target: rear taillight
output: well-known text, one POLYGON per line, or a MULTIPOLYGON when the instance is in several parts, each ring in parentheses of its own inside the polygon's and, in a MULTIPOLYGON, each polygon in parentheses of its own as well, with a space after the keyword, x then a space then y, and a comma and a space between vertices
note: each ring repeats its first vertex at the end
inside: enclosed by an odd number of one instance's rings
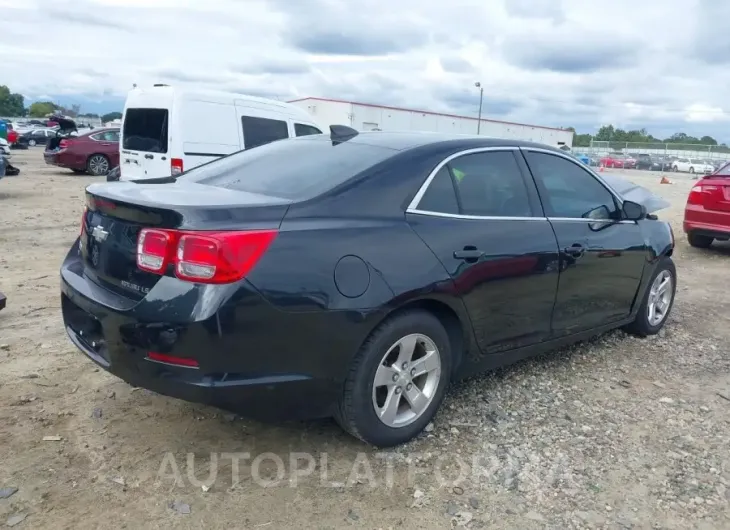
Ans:
POLYGON ((700 205, 704 204, 704 194, 706 190, 707 186, 703 185, 704 181, 699 181, 692 188, 688 197, 687 203, 694 205, 700 205))
POLYGON ((182 173, 183 173, 183 160, 178 158, 172 158, 171 161, 171 175, 174 176, 178 175, 182 173))
POLYGON ((59 142, 59 148, 61 149, 65 149, 69 147, 73 144, 73 140, 63 139, 59 142))
POLYGON ((171 234, 166 231, 157 230, 143 229, 139 234, 137 246, 137 264, 140 269, 151 272, 158 273, 164 273, 170 257, 170 245, 172 241, 171 234))
POLYGON ((183 280, 202 283, 229 283, 242 279, 250 272, 266 251, 278 233, 274 230, 223 232, 183 231, 171 230, 144 229, 139 233, 137 249, 137 263, 140 269, 159 274, 165 274, 171 264, 175 276, 183 280))

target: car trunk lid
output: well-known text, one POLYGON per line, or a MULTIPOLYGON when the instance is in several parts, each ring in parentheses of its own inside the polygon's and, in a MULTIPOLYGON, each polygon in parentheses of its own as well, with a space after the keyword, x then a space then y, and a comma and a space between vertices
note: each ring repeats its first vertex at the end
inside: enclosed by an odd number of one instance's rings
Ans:
POLYGON ((143 271, 137 265, 137 244, 140 231, 144 228, 205 231, 254 230, 278 229, 291 201, 283 199, 199 184, 170 183, 160 184, 117 182, 90 185, 87 189, 87 207, 83 218, 80 249, 86 276, 96 283, 119 294, 138 300, 143 298, 160 279, 162 275, 143 271))
POLYGON ((701 180, 703 202, 703 206, 708 210, 726 212, 730 212, 730 175, 712 175, 701 180))

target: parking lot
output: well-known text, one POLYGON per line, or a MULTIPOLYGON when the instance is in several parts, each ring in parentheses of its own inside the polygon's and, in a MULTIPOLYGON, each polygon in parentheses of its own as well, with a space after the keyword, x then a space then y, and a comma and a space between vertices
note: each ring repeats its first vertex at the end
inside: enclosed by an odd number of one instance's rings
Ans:
POLYGON ((22 170, 20 176, 0 179, 0 289, 9 298, 0 318, 0 486, 19 490, 0 502, 0 521, 20 517, 18 528, 97 528, 106 525, 127 528, 448 528, 459 525, 469 528, 726 528, 730 526, 730 300, 727 296, 730 244, 716 244, 708 252, 689 248, 681 230, 683 207, 693 180, 686 174, 669 174, 672 184, 660 184, 660 172, 614 170, 670 200, 672 207, 658 214, 671 222, 678 241, 674 256, 680 278, 675 307, 666 328, 656 337, 640 340, 618 332, 454 386, 431 429, 414 442, 391 452, 377 451, 354 440, 331 421, 266 425, 134 388, 98 369, 68 341, 61 322, 58 267, 79 231, 85 185, 98 180, 44 165, 40 148, 15 153, 11 162, 22 170), (229 453, 249 453, 237 465, 229 453))

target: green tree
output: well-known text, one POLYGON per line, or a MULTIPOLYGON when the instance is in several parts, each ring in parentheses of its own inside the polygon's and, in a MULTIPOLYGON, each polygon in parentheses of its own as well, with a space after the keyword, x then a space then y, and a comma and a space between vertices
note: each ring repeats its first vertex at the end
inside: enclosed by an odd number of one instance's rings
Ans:
POLYGON ((21 94, 11 93, 9 88, 4 85, 0 85, 0 116, 9 117, 19 117, 25 115, 24 99, 21 94))
POLYGON ((37 118, 45 117, 48 115, 53 113, 58 107, 57 105, 51 102, 35 102, 30 105, 29 110, 29 116, 37 118))
POLYGON ((112 121, 116 119, 121 119, 122 117, 122 113, 118 112, 112 112, 110 113, 104 114, 101 118, 102 122, 105 123, 112 121))

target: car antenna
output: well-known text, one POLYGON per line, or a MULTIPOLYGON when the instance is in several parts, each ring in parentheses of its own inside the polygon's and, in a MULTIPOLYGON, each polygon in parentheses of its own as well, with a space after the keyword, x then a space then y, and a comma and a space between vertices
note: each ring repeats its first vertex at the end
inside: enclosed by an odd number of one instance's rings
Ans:
POLYGON ((350 127, 343 125, 330 125, 330 137, 332 141, 333 145, 337 145, 343 142, 345 142, 353 138, 359 134, 358 131, 350 127))

